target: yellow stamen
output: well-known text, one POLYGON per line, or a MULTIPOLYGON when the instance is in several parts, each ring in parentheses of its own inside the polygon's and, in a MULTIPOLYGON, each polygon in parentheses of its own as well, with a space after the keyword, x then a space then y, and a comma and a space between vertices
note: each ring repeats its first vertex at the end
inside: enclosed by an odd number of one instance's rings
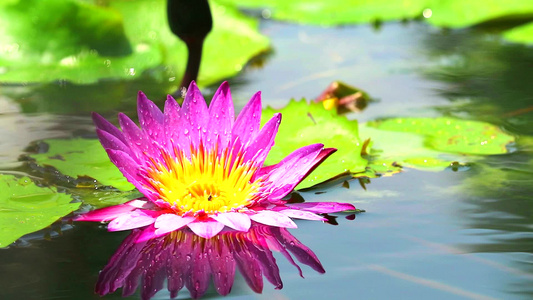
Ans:
POLYGON ((181 215, 188 212, 198 212, 202 211, 208 214, 238 210, 243 208, 252 203, 257 197, 261 184, 260 180, 250 182, 257 168, 251 162, 243 163, 243 153, 238 153, 234 159, 232 154, 227 150, 219 157, 216 149, 212 151, 206 151, 202 145, 198 150, 192 152, 190 160, 180 152, 176 150, 173 157, 165 152, 162 156, 164 161, 160 163, 152 160, 152 166, 147 175, 151 180, 150 188, 158 193, 161 199, 169 203, 181 215))

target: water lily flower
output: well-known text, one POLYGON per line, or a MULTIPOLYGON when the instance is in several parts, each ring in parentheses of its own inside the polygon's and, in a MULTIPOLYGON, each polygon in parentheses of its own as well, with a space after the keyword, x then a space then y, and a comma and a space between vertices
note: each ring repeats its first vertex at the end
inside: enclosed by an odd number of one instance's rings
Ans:
POLYGON ((163 112, 140 91, 138 95, 138 112, 140 128, 124 114, 118 114, 121 131, 95 112, 93 117, 99 139, 112 161, 124 175, 145 197, 119 205, 92 211, 77 217, 76 221, 109 221, 108 230, 113 231, 147 227, 139 241, 165 235, 186 226, 200 237, 211 238, 224 229, 247 232, 253 222, 287 228, 297 228, 291 218, 314 220, 327 220, 318 213, 328 213, 354 209, 354 205, 343 203, 288 203, 283 198, 292 191, 296 185, 322 161, 336 150, 319 144, 314 144, 298 149, 275 165, 264 166, 264 162, 272 146, 281 121, 281 114, 276 114, 260 129, 261 113, 261 93, 256 93, 235 120, 229 85, 225 82, 219 87, 208 107, 196 84, 191 82, 181 108, 172 97, 168 96, 163 112))
POLYGON ((159 291, 163 289, 165 279, 167 279, 167 288, 170 293, 170 298, 175 298, 184 286, 188 289, 192 298, 199 298, 205 294, 212 278, 215 289, 221 296, 229 294, 234 282, 236 270, 239 270, 245 280, 254 292, 261 293, 263 289, 263 276, 277 289, 281 289, 283 285, 277 263, 271 251, 278 251, 296 267, 302 277, 302 271, 293 258, 321 273, 326 272, 315 254, 306 246, 299 241, 284 228, 253 224, 248 232, 232 231, 225 231, 210 239, 201 238, 186 227, 161 237, 138 242, 145 229, 136 229, 125 239, 99 275, 95 289, 96 293, 102 296, 113 292, 120 288, 124 297, 132 295, 141 284, 141 299, 150 299, 159 291))

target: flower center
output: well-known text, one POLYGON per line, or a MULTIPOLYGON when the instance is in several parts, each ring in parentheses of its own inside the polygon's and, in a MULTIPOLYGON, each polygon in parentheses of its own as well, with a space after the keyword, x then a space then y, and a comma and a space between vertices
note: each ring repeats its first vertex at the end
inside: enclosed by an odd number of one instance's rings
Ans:
POLYGON ((257 168, 251 162, 243 163, 243 154, 231 155, 227 151, 219 157, 216 151, 206 152, 201 145, 198 151, 194 152, 189 160, 180 152, 176 151, 174 156, 163 154, 163 163, 152 162, 152 168, 148 170, 147 178, 150 183, 149 188, 158 193, 160 198, 168 203, 181 215, 189 212, 196 213, 203 212, 210 214, 239 210, 253 203, 258 197, 261 181, 250 182, 257 168))

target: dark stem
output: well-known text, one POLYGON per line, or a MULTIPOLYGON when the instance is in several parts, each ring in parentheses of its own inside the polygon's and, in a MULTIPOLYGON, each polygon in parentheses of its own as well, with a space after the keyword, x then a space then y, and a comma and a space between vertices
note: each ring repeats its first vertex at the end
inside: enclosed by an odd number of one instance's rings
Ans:
POLYGON ((181 90, 188 87, 191 81, 196 80, 198 75, 201 61, 204 38, 199 39, 195 39, 187 41, 186 42, 187 47, 188 51, 188 59, 186 69, 182 80, 179 89, 181 90))

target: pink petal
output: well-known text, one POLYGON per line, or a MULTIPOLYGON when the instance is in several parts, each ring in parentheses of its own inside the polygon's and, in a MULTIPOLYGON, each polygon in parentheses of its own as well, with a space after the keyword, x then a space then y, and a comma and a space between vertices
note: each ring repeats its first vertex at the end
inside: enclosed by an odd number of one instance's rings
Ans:
POLYGON ((259 223, 271 226, 291 228, 297 228, 297 225, 287 216, 278 212, 266 210, 259 212, 256 214, 250 216, 250 219, 259 223))
POLYGON ((76 221, 90 221, 103 222, 115 219, 121 215, 127 213, 136 209, 136 207, 125 204, 118 204, 120 205, 111 206, 94 210, 81 215, 76 216, 73 220, 76 221))
POLYGON ((146 133, 153 139, 162 138, 162 127, 164 120, 164 116, 160 109, 151 101, 149 100, 143 92, 139 91, 137 99, 138 113, 139 121, 141 126, 146 133))
POLYGON ((266 176, 266 180, 270 181, 272 184, 269 198, 273 201, 279 200, 292 191, 294 187, 304 179, 308 174, 323 158, 317 160, 317 157, 324 157, 323 150, 326 153, 332 153, 330 149, 323 149, 323 144, 312 144, 298 149, 284 158, 281 162, 277 164, 275 168, 271 168, 268 173, 262 176, 266 176))
POLYGON ((190 131, 190 125, 187 123, 181 120, 180 105, 168 94, 165 106, 164 133, 167 143, 167 150, 169 153, 173 153, 174 149, 179 149, 184 152, 187 158, 190 158, 190 141, 188 137, 185 133, 190 131))
POLYGON ((173 115, 177 115, 178 112, 179 114, 180 107, 178 103, 171 95, 167 95, 167 98, 165 102, 164 111, 164 115, 166 116, 173 115))
POLYGON ((138 174, 138 164, 131 156, 124 152, 119 150, 105 149, 112 163, 116 165, 126 178, 127 178, 129 182, 133 184, 142 191, 142 184, 140 184, 142 178, 138 174))
POLYGON ((104 148, 105 149, 119 150, 128 154, 132 158, 136 160, 137 158, 133 152, 132 152, 130 147, 129 147, 117 137, 107 132, 100 129, 96 129, 96 132, 99 138, 100 142, 104 148))
POLYGON ((280 211, 279 212, 289 217, 294 218, 310 220, 315 220, 326 221, 327 219, 314 213, 306 211, 301 210, 289 209, 285 209, 280 211))
POLYGON ((127 145, 135 152, 136 152, 138 157, 141 157, 143 153, 147 153, 153 157, 158 157, 159 153, 152 150, 151 144, 146 134, 142 131, 139 128, 129 117, 122 113, 119 113, 119 122, 123 131, 123 133, 127 141, 127 145))
POLYGON ((207 131, 207 125, 209 121, 209 113, 204 99, 195 82, 193 80, 190 84, 180 111, 180 125, 177 130, 181 128, 181 129, 195 147, 199 147, 200 140, 204 133, 202 132, 207 131))
POLYGON ((224 224, 218 222, 214 220, 209 220, 207 221, 200 221, 189 223, 187 226, 196 234, 201 237, 208 239, 214 236, 220 232, 224 227, 224 224))
POLYGON ((263 127, 259 133, 255 138, 248 148, 246 148, 245 153, 244 162, 247 162, 249 160, 253 160, 257 166, 262 166, 264 162, 274 143, 275 138, 281 121, 281 114, 276 113, 263 127))
POLYGON ((137 208, 142 208, 149 209, 154 208, 154 205, 150 202, 145 200, 141 200, 145 198, 138 198, 140 199, 135 199, 127 202, 123 204, 128 205, 137 208))
POLYGON ((160 236, 170 232, 174 231, 183 227, 195 220, 195 217, 182 217, 178 215, 170 213, 172 214, 163 214, 157 217, 154 225, 156 229, 155 231, 155 235, 160 236))
POLYGON ((239 231, 244 231, 244 232, 248 231, 251 225, 251 221, 249 216, 243 213, 233 212, 228 212, 224 213, 221 213, 215 216, 212 216, 212 218, 221 223, 229 227, 239 231))
POLYGON ((261 92, 257 92, 244 107, 238 116, 233 126, 232 133, 232 140, 236 140, 238 136, 238 139, 243 143, 241 144, 246 144, 255 137, 259 129, 261 117, 261 92))
POLYGON ((94 123, 98 129, 105 131, 116 137, 121 140, 124 144, 127 144, 127 142, 121 131, 116 127, 100 115, 96 113, 92 113, 92 118, 94 123))
POLYGON ((315 213, 331 213, 344 211, 349 210, 354 210, 356 209, 353 205, 348 203, 326 202, 306 202, 304 203, 297 203, 289 204, 285 205, 292 208, 299 209, 315 213))
POLYGON ((234 120, 234 109, 228 82, 223 82, 213 96, 209 109, 210 119, 207 130, 205 143, 208 149, 211 149, 220 137, 220 144, 223 148, 227 146, 231 138, 231 134, 234 120))
POLYGON ((155 229, 156 231, 154 224, 152 224, 146 227, 147 228, 141 229, 142 233, 139 235, 135 241, 135 243, 140 243, 157 237, 155 234, 155 229))
POLYGON ((107 227, 109 231, 119 231, 126 230, 143 227, 151 224, 155 222, 155 217, 146 211, 138 209, 137 210, 127 213, 121 215, 116 218, 109 223, 107 227))

